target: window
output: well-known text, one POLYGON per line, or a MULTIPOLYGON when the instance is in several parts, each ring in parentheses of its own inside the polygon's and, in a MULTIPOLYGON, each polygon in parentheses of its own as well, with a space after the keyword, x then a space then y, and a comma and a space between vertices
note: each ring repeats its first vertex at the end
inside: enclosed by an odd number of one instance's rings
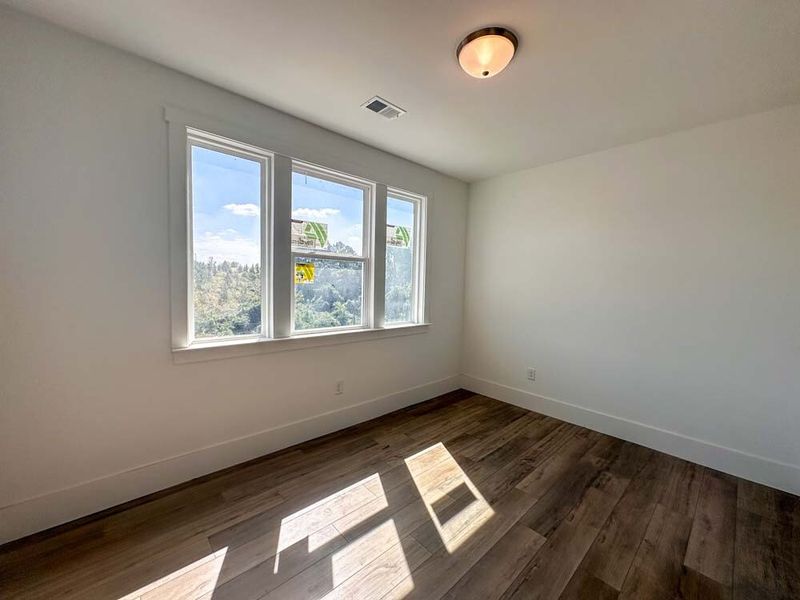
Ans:
POLYGON ((249 143, 236 141, 224 124, 203 125, 207 119, 175 109, 166 109, 170 148, 170 236, 172 287, 172 334, 174 351, 257 347, 258 352, 288 347, 334 343, 356 334, 368 339, 424 331, 424 233, 426 198, 358 177, 294 159, 252 144, 250 133, 241 134, 249 143))
POLYGON ((193 336, 195 340, 259 335, 264 331, 262 314, 265 308, 263 300, 262 239, 262 212, 267 202, 265 181, 268 157, 216 142, 198 132, 189 136, 189 189, 192 228, 191 241, 191 287, 193 336))
POLYGON ((293 311, 293 330, 300 331, 364 326, 367 322, 364 306, 366 279, 369 270, 369 210, 372 196, 370 184, 295 163, 292 175, 292 191, 291 236, 295 275, 295 287, 293 311))
POLYGON ((418 273, 419 207, 421 199, 398 191, 390 190, 387 198, 386 253, 385 278, 385 322, 389 324, 414 322, 417 318, 418 310, 418 273))

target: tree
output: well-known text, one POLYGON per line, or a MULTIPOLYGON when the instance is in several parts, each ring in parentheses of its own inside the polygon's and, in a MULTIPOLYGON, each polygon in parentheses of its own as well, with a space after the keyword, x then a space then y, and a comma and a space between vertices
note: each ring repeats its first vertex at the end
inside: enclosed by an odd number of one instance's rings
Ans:
POLYGON ((261 324, 261 282, 260 265, 244 265, 234 262, 224 261, 218 264, 211 257, 206 263, 194 260, 194 308, 195 334, 197 338, 227 336, 259 333, 261 324))
MULTIPOLYGON (((206 262, 194 261, 194 304, 195 336, 199 338, 220 337, 261 333, 261 265, 245 265, 229 261, 217 262, 211 257, 206 262)), ((315 273, 314 282, 295 285, 295 329, 302 330, 359 325, 362 321, 363 291, 363 262, 331 259, 314 259, 315 273)), ((388 246, 386 254, 386 321, 391 322, 407 321, 411 319, 413 263, 413 254, 410 248, 388 246)), ((329 248, 338 254, 357 255, 351 247, 339 242, 329 248)))

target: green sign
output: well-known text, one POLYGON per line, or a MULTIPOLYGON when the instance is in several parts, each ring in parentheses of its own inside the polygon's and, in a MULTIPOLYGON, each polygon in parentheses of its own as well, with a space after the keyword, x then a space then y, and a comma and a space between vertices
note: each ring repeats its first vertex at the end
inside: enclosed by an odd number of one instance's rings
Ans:
POLYGON ((411 244, 411 232, 410 228, 404 226, 388 225, 386 235, 387 245, 391 246, 408 248, 411 244))
POLYGON ((325 248, 328 243, 328 224, 322 223, 293 219, 291 225, 291 237, 292 245, 306 248, 319 249, 325 248))

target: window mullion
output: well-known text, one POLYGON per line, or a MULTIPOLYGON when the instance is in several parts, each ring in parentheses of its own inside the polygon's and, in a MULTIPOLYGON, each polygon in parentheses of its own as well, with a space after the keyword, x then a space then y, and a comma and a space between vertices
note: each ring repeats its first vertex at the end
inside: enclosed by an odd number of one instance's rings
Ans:
POLYGON ((372 292, 373 328, 383 328, 385 324, 385 285, 387 210, 387 186, 383 184, 377 184, 375 188, 376 199, 374 205, 372 263, 373 267, 372 278, 372 292))
POLYGON ((274 338, 291 337, 291 308, 293 289, 291 239, 292 181, 292 160, 286 156, 275 155, 273 161, 273 185, 271 253, 272 257, 272 274, 271 281, 272 289, 270 306, 272 307, 272 334, 274 338))
POLYGON ((273 160, 266 159, 262 162, 261 183, 260 214, 261 229, 260 242, 261 267, 260 269, 261 279, 261 337, 271 337, 270 283, 272 269, 269 260, 271 254, 269 246, 272 240, 270 203, 272 194, 270 187, 272 177, 271 168, 273 160))

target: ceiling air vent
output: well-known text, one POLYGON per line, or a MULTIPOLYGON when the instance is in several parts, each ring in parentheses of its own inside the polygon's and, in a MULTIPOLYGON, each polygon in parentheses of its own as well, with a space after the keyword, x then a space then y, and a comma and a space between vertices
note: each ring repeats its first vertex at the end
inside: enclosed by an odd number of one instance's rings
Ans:
POLYGON ((361 106, 388 119, 395 119, 406 113, 406 111, 399 107, 394 105, 382 98, 375 96, 363 104, 361 106))

